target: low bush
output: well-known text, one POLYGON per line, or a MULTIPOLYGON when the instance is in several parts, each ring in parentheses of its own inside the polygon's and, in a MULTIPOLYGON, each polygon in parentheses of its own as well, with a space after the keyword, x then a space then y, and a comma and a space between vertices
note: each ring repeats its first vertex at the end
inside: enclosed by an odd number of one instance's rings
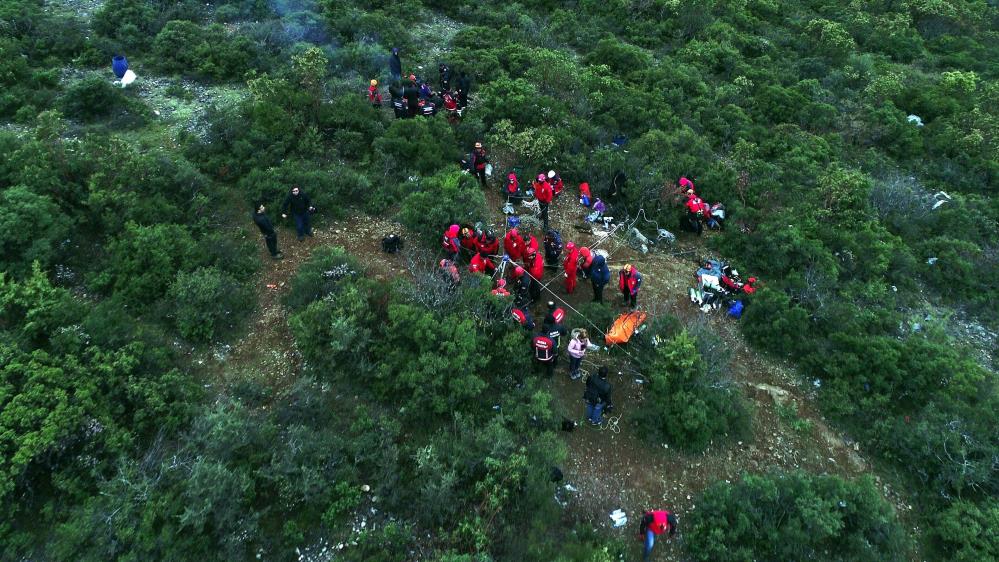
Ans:
POLYGON ((183 337, 196 342, 209 342, 225 330, 233 328, 247 314, 251 301, 247 288, 225 273, 214 267, 198 269, 192 272, 180 272, 169 287, 168 296, 172 305, 172 316, 178 330, 183 337))

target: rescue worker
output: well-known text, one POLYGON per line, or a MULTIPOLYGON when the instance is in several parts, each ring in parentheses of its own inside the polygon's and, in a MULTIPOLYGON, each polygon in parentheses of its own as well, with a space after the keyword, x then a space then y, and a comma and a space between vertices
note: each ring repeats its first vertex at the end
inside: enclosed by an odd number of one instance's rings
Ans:
POLYGON ((578 380, 581 375, 579 371, 582 360, 585 355, 589 345, 588 335, 585 329, 574 330, 573 337, 569 343, 567 349, 569 356, 569 374, 571 380, 578 380))
POLYGON ((475 252, 470 261, 470 269, 475 268, 476 271, 492 275, 491 274, 495 271, 496 267, 488 255, 482 252, 475 252))
POLYGON ((512 172, 507 175, 507 181, 504 187, 504 194, 510 203, 520 203, 523 199, 523 195, 520 189, 518 180, 515 173, 512 172))
POLYGON ((656 541, 656 537, 668 531, 668 536, 672 537, 676 534, 677 520, 675 515, 666 510, 646 511, 641 521, 640 531, 640 535, 644 540, 643 561, 646 562, 649 560, 656 541))
POLYGON ((586 379, 583 397, 586 404, 586 415, 591 425, 598 426, 602 424, 602 413, 611 403, 611 386, 607 379, 608 371, 606 367, 600 367, 596 375, 591 375, 586 379))
POLYGON ((447 259, 442 259, 439 264, 440 268, 440 274, 448 289, 454 289, 460 282, 460 275, 454 262, 447 259))
POLYGON ((584 182, 579 185, 580 197, 580 204, 586 207, 590 207, 592 199, 589 183, 584 182))
POLYGON ((389 88, 390 96, 395 118, 399 119, 407 117, 408 113, 408 103, 404 96, 404 88, 400 85, 393 83, 389 88))
POLYGON ((555 363, 555 343, 543 332, 536 335, 532 340, 532 347, 534 351, 536 360, 538 365, 547 377, 552 377, 554 373, 555 363))
POLYGON ((689 194, 695 192, 695 187, 693 182, 689 179, 685 177, 681 177, 678 182, 681 190, 689 194))
POLYGON ((499 253, 499 242, 492 231, 487 231, 479 234, 476 240, 476 247, 478 252, 486 254, 488 256, 497 256, 499 253))
POLYGON ((579 257, 579 252, 573 242, 566 243, 567 256, 563 263, 565 279, 565 288, 568 295, 574 292, 577 282, 577 272, 579 257))
POLYGON ((701 222, 710 212, 710 208, 702 199, 692 192, 689 192, 687 200, 684 205, 687 210, 687 218, 688 228, 699 235, 701 234, 703 228, 701 222))
POLYGON ((514 284, 511 289, 514 294, 515 306, 524 309, 531 303, 529 291, 530 285, 530 279, 525 273, 524 267, 517 266, 512 269, 510 282, 514 284))
POLYGON ((442 247, 447 258, 448 259, 456 262, 460 251, 459 232, 460 227, 456 224, 452 224, 445 232, 442 237, 442 247))
POLYGON ((382 104, 382 97, 378 90, 378 83, 376 79, 372 79, 369 86, 368 91, 368 98, 373 107, 380 108, 382 104))
POLYGON ((516 227, 508 231, 504 239, 504 251, 511 261, 518 261, 524 256, 525 244, 516 227))
POLYGON ((561 309, 557 309, 553 301, 549 301, 547 305, 549 311, 543 322, 543 330, 554 343, 554 355, 553 364, 557 366, 560 350, 561 337, 568 333, 562 322, 565 315, 561 309))
POLYGON ((553 229, 548 231, 544 239, 545 261, 546 265, 553 267, 557 267, 559 258, 562 252, 563 248, 561 235, 558 231, 553 229))
POLYGON ((481 142, 476 142, 472 151, 470 164, 473 175, 477 177, 483 189, 487 187, 486 172, 486 167, 489 162, 489 159, 481 142))
POLYGON ((564 187, 564 183, 560 176, 553 170, 549 170, 547 174, 547 179, 551 186, 553 191, 553 195, 556 197, 561 193, 564 187))
POLYGON ((444 91, 441 95, 441 104, 447 114, 448 121, 453 124, 457 123, 460 116, 459 114, 457 102, 454 96, 449 91, 444 91))
POLYGON ((535 324, 528 309, 514 308, 512 310, 512 314, 515 320, 527 331, 533 331, 535 324))
POLYGON ((478 253, 476 233, 473 226, 467 225, 461 225, 459 235, 458 237, 461 248, 470 256, 478 253))
POLYGON ((407 116, 411 118, 416 116, 419 110, 419 101, 420 103, 419 89, 417 84, 415 75, 410 75, 408 82, 405 85, 403 92, 403 96, 406 102, 407 116))
POLYGON ((628 305, 632 308, 637 307, 637 300, 638 292, 642 282, 642 276, 632 265, 628 264, 619 272, 619 288, 624 299, 624 305, 628 305))
POLYGON ((742 292, 747 295, 751 295, 756 292, 757 288, 756 289, 755 285, 758 281, 756 277, 749 277, 746 283, 741 288, 742 292))
POLYGON ((306 235, 312 238, 313 234, 310 222, 310 214, 316 210, 311 204, 309 196, 302 191, 299 186, 293 185, 281 208, 282 218, 287 218, 289 210, 293 217, 298 240, 301 242, 306 235))
POLYGON ((264 236, 266 245, 272 258, 279 261, 283 256, 277 247, 277 235, 272 223, 265 213, 266 208, 262 202, 256 202, 255 208, 252 218, 257 227, 264 236))
POLYGON ((395 82, 401 81, 401 60, 399 56, 399 48, 392 48, 388 63, 391 78, 395 82))
POLYGON ((539 244, 537 239, 534 235, 530 235, 526 243, 524 251, 525 255, 532 255, 537 252, 539 248, 539 244))
POLYGON ((583 258, 589 263, 588 275, 590 278, 594 295, 593 302, 603 303, 603 292, 605 287, 610 281, 611 274, 605 259, 602 255, 593 252, 592 255, 588 249, 583 258))
MULTIPOLYGON (((542 285, 542 280, 544 273, 544 261, 542 256, 536 249, 532 253, 528 254, 526 260, 527 269, 531 276, 530 293, 532 301, 536 301, 540 298, 542 285)), ((530 247, 527 252, 531 252, 530 247)))
POLYGON ((553 194, 552 187, 544 174, 539 174, 533 184, 534 194, 539 203, 540 211, 540 217, 545 231, 549 230, 549 208, 553 198, 553 194))
POLYGON ((507 281, 501 278, 496 281, 496 286, 491 292, 493 295, 503 297, 510 296, 510 292, 506 289, 507 281))

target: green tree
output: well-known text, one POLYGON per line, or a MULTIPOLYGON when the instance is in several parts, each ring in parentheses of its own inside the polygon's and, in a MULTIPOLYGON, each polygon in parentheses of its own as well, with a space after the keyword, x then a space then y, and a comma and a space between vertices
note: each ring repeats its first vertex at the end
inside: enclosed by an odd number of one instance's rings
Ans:
POLYGON ((0 263, 0 269, 15 274, 22 274, 28 271, 31 263, 37 261, 46 267, 55 259, 70 233, 71 221, 50 197, 37 194, 23 185, 17 185, 0 192, 0 263))

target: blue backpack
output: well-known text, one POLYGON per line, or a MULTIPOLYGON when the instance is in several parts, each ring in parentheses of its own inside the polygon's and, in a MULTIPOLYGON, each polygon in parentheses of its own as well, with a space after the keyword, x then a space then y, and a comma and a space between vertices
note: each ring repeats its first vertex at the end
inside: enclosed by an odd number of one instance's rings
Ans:
POLYGON ((738 300, 732 302, 729 307, 727 314, 731 317, 735 319, 740 319, 743 312, 744 308, 743 302, 738 300))

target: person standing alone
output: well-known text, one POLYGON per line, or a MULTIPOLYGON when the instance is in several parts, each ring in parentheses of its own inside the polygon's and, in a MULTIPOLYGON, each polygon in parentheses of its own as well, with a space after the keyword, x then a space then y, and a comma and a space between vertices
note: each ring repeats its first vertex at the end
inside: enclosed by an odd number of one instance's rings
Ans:
POLYGON ((272 258, 278 260, 284 258, 277 246, 277 234, 268 216, 265 214, 266 208, 262 202, 257 202, 254 206, 254 212, 252 216, 254 222, 264 236, 268 250, 272 258))
POLYGON ((487 187, 487 179, 486 169, 489 159, 481 142, 476 142, 472 151, 470 164, 472 173, 479 181, 483 188, 487 187))
POLYGON ((401 79, 401 60, 399 56, 399 48, 393 48, 390 55, 388 63, 391 77, 393 82, 399 82, 401 79))
POLYGON ((290 192, 282 204, 282 218, 287 218, 289 210, 293 216, 298 240, 301 242, 306 235, 312 238, 313 234, 310 222, 310 214, 316 210, 311 204, 309 196, 302 191, 299 186, 293 185, 290 192))
POLYGON ((640 533, 640 537, 644 539, 643 562, 647 562, 649 560, 656 541, 656 537, 668 531, 668 536, 672 538, 675 534, 677 525, 677 519, 675 515, 665 510, 646 511, 641 521, 640 533))

